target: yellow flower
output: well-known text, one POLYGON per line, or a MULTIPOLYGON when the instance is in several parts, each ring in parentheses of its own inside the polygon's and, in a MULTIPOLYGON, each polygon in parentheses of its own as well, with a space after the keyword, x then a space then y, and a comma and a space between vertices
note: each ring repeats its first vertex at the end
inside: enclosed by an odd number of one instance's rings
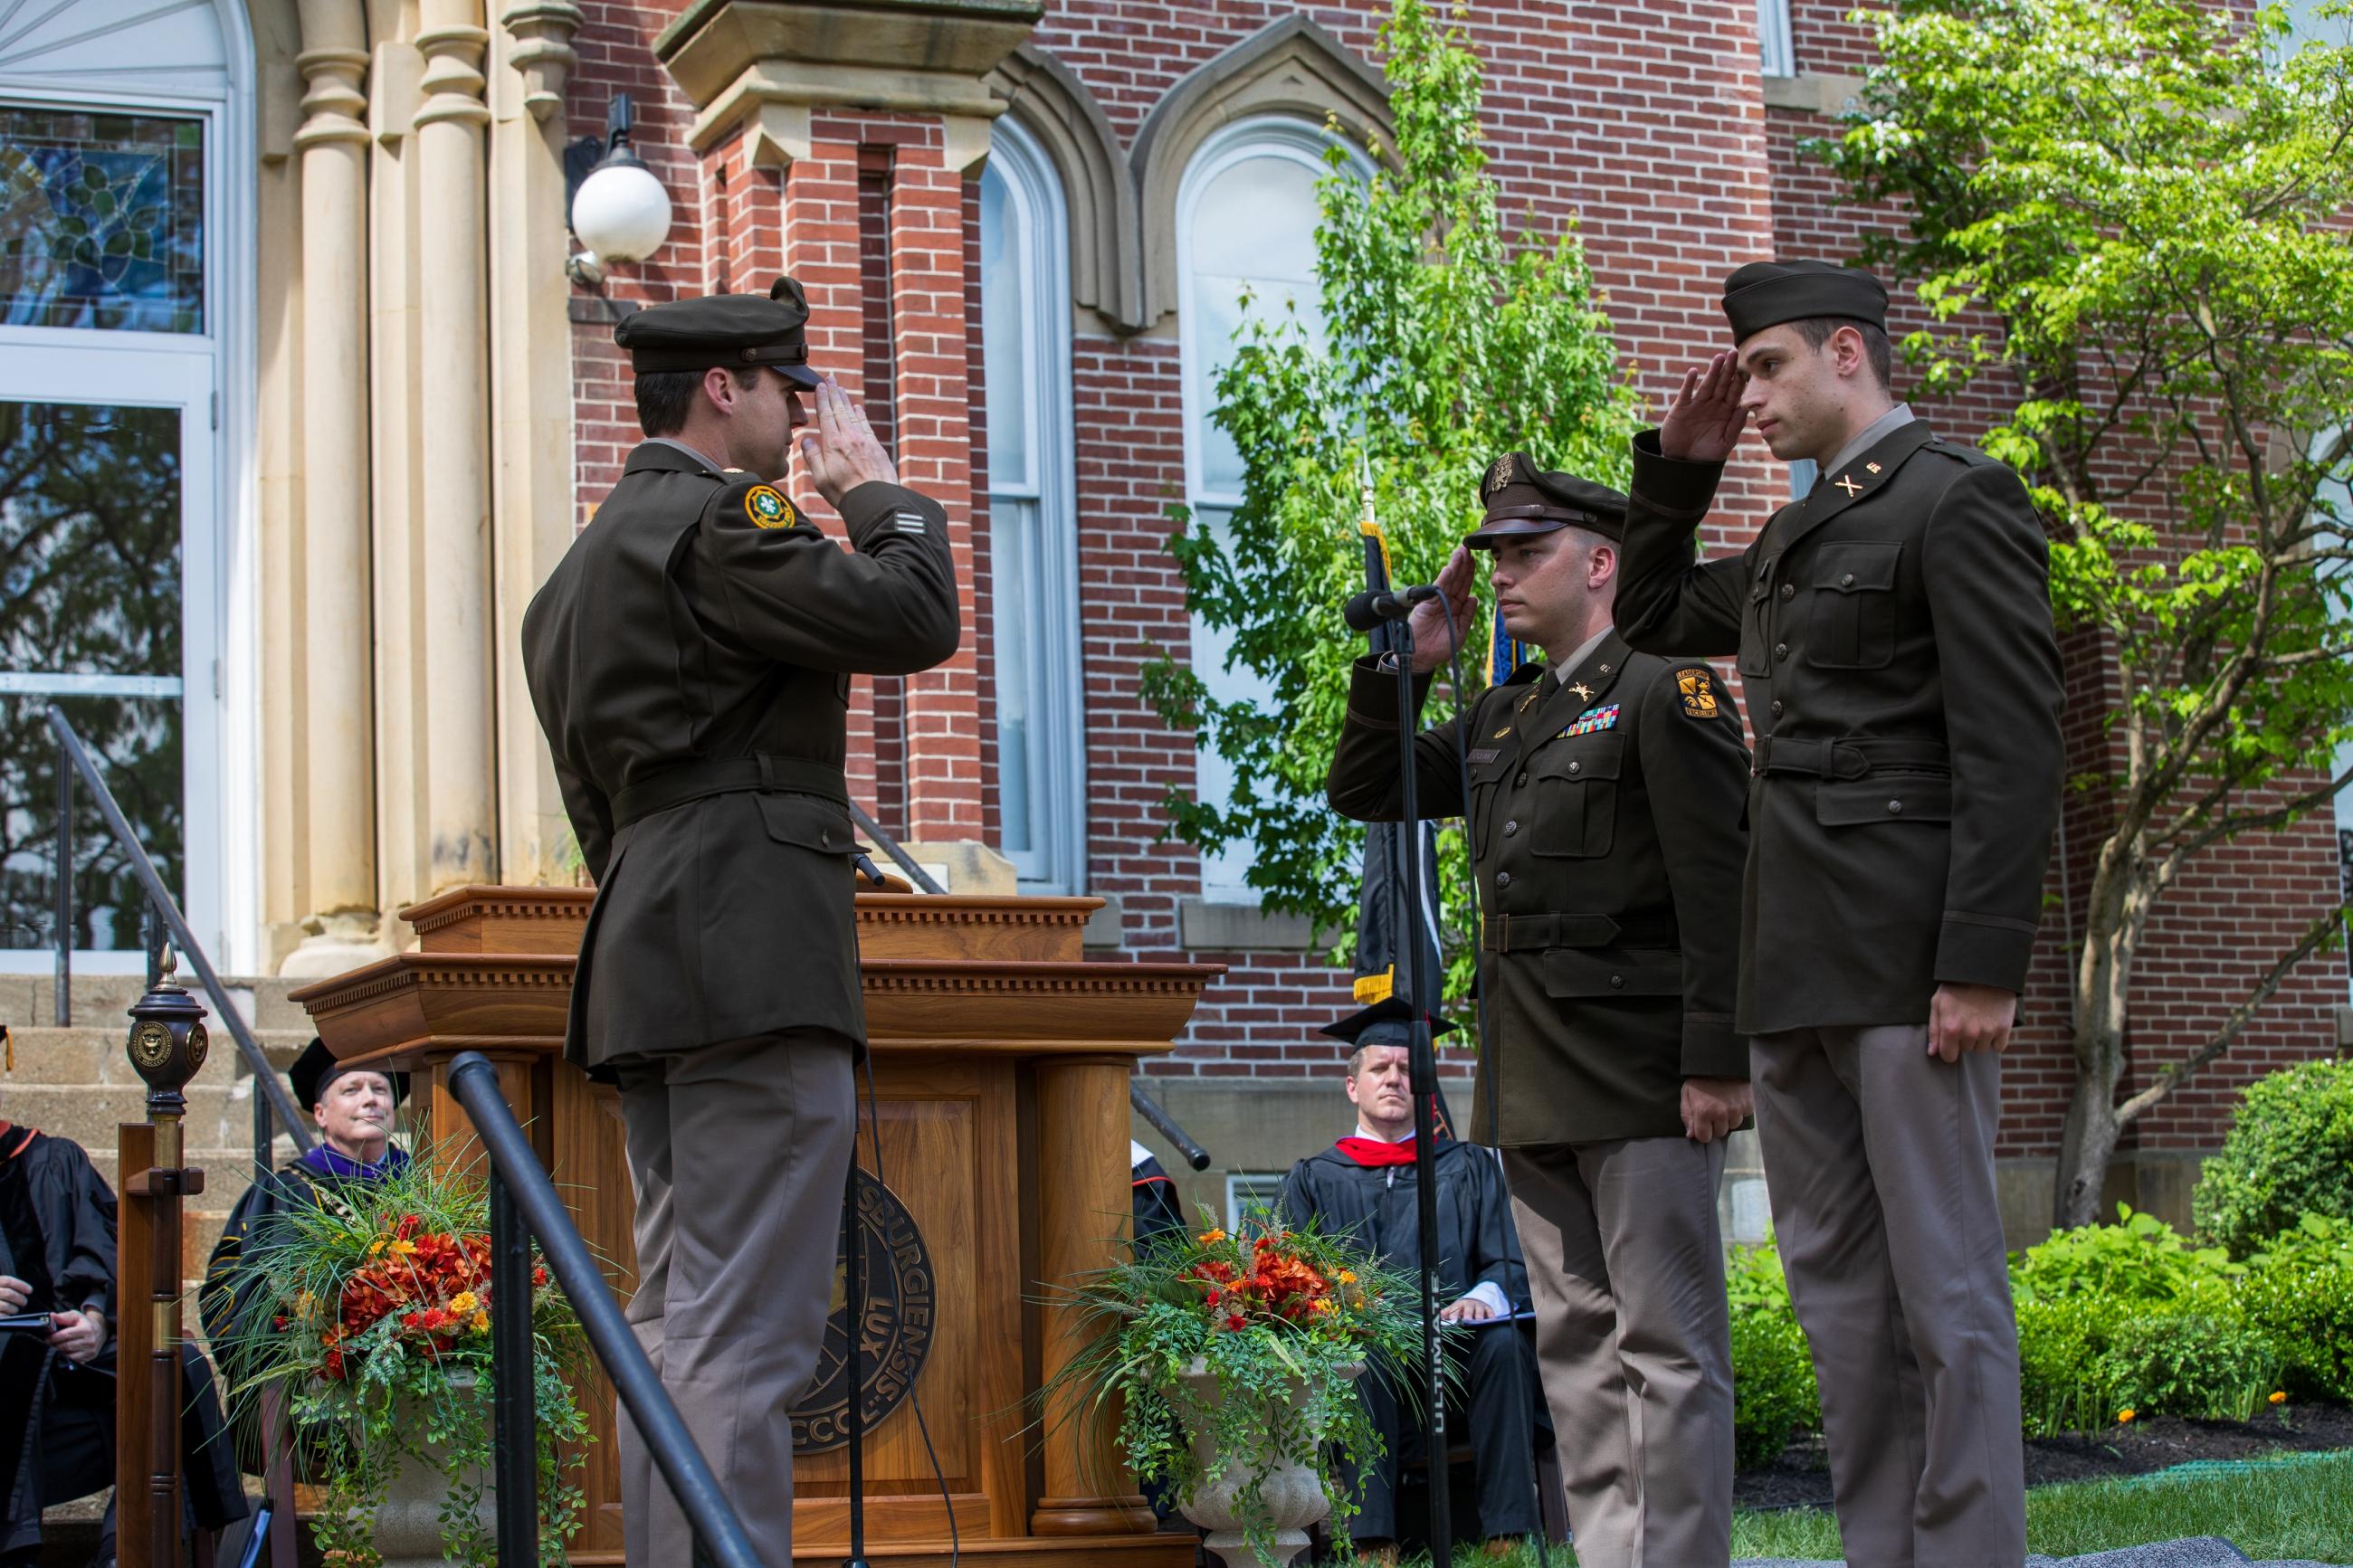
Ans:
POLYGON ((2287 1397, 2284 1391, 2274 1391, 2268 1397, 2268 1403, 2277 1405, 2284 1403, 2287 1397))
POLYGON ((1344 1268, 1337 1275, 1338 1281, 1344 1285, 1351 1285, 1356 1283, 1357 1278, 1354 1271, 1344 1268))
POLYGON ((490 1328, 490 1320, 486 1310, 476 1311, 470 1326, 475 1334, 486 1334, 490 1328))
POLYGON ((450 1300, 448 1306, 451 1311, 460 1315, 475 1311, 480 1304, 478 1299, 474 1292, 465 1291, 450 1300))
POLYGON ((2135 1419, 2137 1413, 2135 1409, 2127 1407, 2118 1411, 2117 1421, 2121 1424, 2129 1424, 2135 1419))
POLYGON ((389 1244, 395 1253, 406 1256, 414 1254, 417 1249, 416 1244, 411 1241, 396 1239, 389 1244))
POLYGON ((377 1256, 383 1251, 386 1244, 384 1239, 380 1238, 371 1243, 366 1255, 372 1258, 377 1256))

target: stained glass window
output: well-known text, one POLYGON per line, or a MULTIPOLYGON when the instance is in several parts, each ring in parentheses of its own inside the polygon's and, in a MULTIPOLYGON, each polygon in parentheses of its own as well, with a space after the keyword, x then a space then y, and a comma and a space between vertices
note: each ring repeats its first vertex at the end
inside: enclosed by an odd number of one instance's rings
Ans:
POLYGON ((202 121, 28 106, 0 106, 0 321, 11 325, 189 333, 204 331, 204 126, 202 121))

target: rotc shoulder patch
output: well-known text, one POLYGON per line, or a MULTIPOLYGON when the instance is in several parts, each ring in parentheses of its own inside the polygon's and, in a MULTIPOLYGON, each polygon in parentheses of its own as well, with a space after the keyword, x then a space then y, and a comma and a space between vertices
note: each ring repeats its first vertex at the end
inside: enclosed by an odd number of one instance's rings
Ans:
POLYGON ((1561 731, 1559 738, 1574 737, 1615 728, 1620 719, 1620 705, 1614 703, 1589 710, 1561 731))
POLYGON ((755 526, 765 529, 792 528, 799 520, 791 503, 773 486, 763 484, 754 487, 746 492, 744 504, 747 516, 755 526))
POLYGON ((1686 716, 1695 720, 1712 720, 1718 715, 1719 706, 1711 671, 1703 667, 1678 670, 1676 678, 1681 708, 1686 716))

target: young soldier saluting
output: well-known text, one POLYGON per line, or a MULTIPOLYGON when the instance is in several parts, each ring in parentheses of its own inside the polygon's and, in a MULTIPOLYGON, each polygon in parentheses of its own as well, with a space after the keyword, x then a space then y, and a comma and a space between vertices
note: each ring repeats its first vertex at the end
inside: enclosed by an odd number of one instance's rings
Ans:
MULTIPOLYGON (((1525 666, 1473 703, 1466 759, 1451 722, 1416 737, 1418 806, 1429 817, 1465 814, 1461 767, 1469 764, 1469 818, 1485 912, 1480 978, 1491 1003, 1480 1067, 1509 1090, 1482 1139, 1500 1144, 1536 1310, 1539 1370, 1556 1426, 1579 1563, 1590 1568, 1695 1567, 1728 1562, 1734 1438, 1727 1314, 1715 1201, 1726 1136, 1749 1115, 1748 1053, 1731 1019, 1746 752, 1734 704, 1707 667, 1630 652, 1610 625, 1626 498, 1572 475, 1542 472, 1517 452, 1496 460, 1482 483, 1486 521, 1464 543, 1493 552, 1497 612, 1511 636, 1546 648, 1549 666, 1525 666)), ((1402 811, 1395 673, 1359 660, 1326 789, 1333 807, 1358 820, 1395 820, 1402 811)), ((1471 619, 1472 558, 1459 548, 1411 622, 1418 696, 1471 619)))
POLYGON ((1981 453, 1940 440, 1890 395, 1884 289, 1866 272, 1800 261, 1751 264, 1730 276, 1723 301, 1737 347, 1687 375, 1661 429, 1637 436, 1620 615, 1630 645, 1683 655, 1736 654, 1757 739, 1743 901, 1738 1021, 1753 1038, 1757 1108, 1777 1229, 1797 1311, 1814 1348, 1839 1520, 1848 1560, 1862 1568, 1993 1568, 2023 1561, 2024 1533, 2018 1358, 1993 1171, 2000 1067, 2035 934, 2061 773, 2061 671, 2049 605, 2045 537, 2018 477, 1981 453), (1750 417, 1776 457, 1820 465, 1811 494, 1778 510, 1741 556, 1694 563, 1693 530, 1708 509, 1724 463, 1750 417))
MULTIPOLYGON (((854 1133, 853 1053, 864 1038, 843 762, 851 673, 913 673, 953 656, 960 636, 958 598, 943 508, 907 487, 848 395, 806 364, 806 302, 797 283, 779 278, 768 296, 728 295, 662 304, 628 318, 615 337, 631 353, 643 442, 629 454, 620 481, 530 605, 522 632, 529 685, 581 852, 598 885, 575 974, 565 1055, 595 1077, 617 1083, 637 1205, 634 1329, 753 1542, 776 1568, 790 1563, 793 1447, 789 1415, 818 1363, 854 1133), (811 484, 842 516, 852 547, 846 551, 798 512, 781 489, 797 436, 811 484)), ((625 1414, 619 1430, 627 1560, 632 1568, 674 1568, 696 1556, 684 1516, 625 1414)))

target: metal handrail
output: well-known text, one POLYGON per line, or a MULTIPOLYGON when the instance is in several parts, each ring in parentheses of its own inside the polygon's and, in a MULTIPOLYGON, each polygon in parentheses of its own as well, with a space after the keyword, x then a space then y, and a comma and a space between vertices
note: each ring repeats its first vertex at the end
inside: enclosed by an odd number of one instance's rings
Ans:
POLYGON ((762 1568, 762 1561, 622 1312, 597 1263, 572 1221, 499 1087, 497 1071, 480 1053, 459 1053, 447 1070, 447 1086, 467 1112, 490 1161, 493 1321, 492 1365, 501 1568, 524 1568, 536 1563, 536 1444, 528 1314, 498 1310, 498 1304, 529 1300, 531 1237, 536 1237, 548 1268, 565 1292, 595 1354, 715 1568, 762 1568))
MULTIPOLYGON (((290 1095, 238 1010, 231 1003, 217 974, 73 726, 54 703, 47 708, 47 719, 58 740, 61 757, 88 784, 110 830, 126 856, 153 910, 164 921, 177 953, 190 963, 255 1079, 257 1089, 301 1153, 314 1144, 290 1095)), ((59 797, 67 814, 59 822, 59 982, 61 994, 69 971, 70 945, 70 774, 61 766, 59 797)), ((60 1018, 66 1017, 61 995, 60 1018)))

